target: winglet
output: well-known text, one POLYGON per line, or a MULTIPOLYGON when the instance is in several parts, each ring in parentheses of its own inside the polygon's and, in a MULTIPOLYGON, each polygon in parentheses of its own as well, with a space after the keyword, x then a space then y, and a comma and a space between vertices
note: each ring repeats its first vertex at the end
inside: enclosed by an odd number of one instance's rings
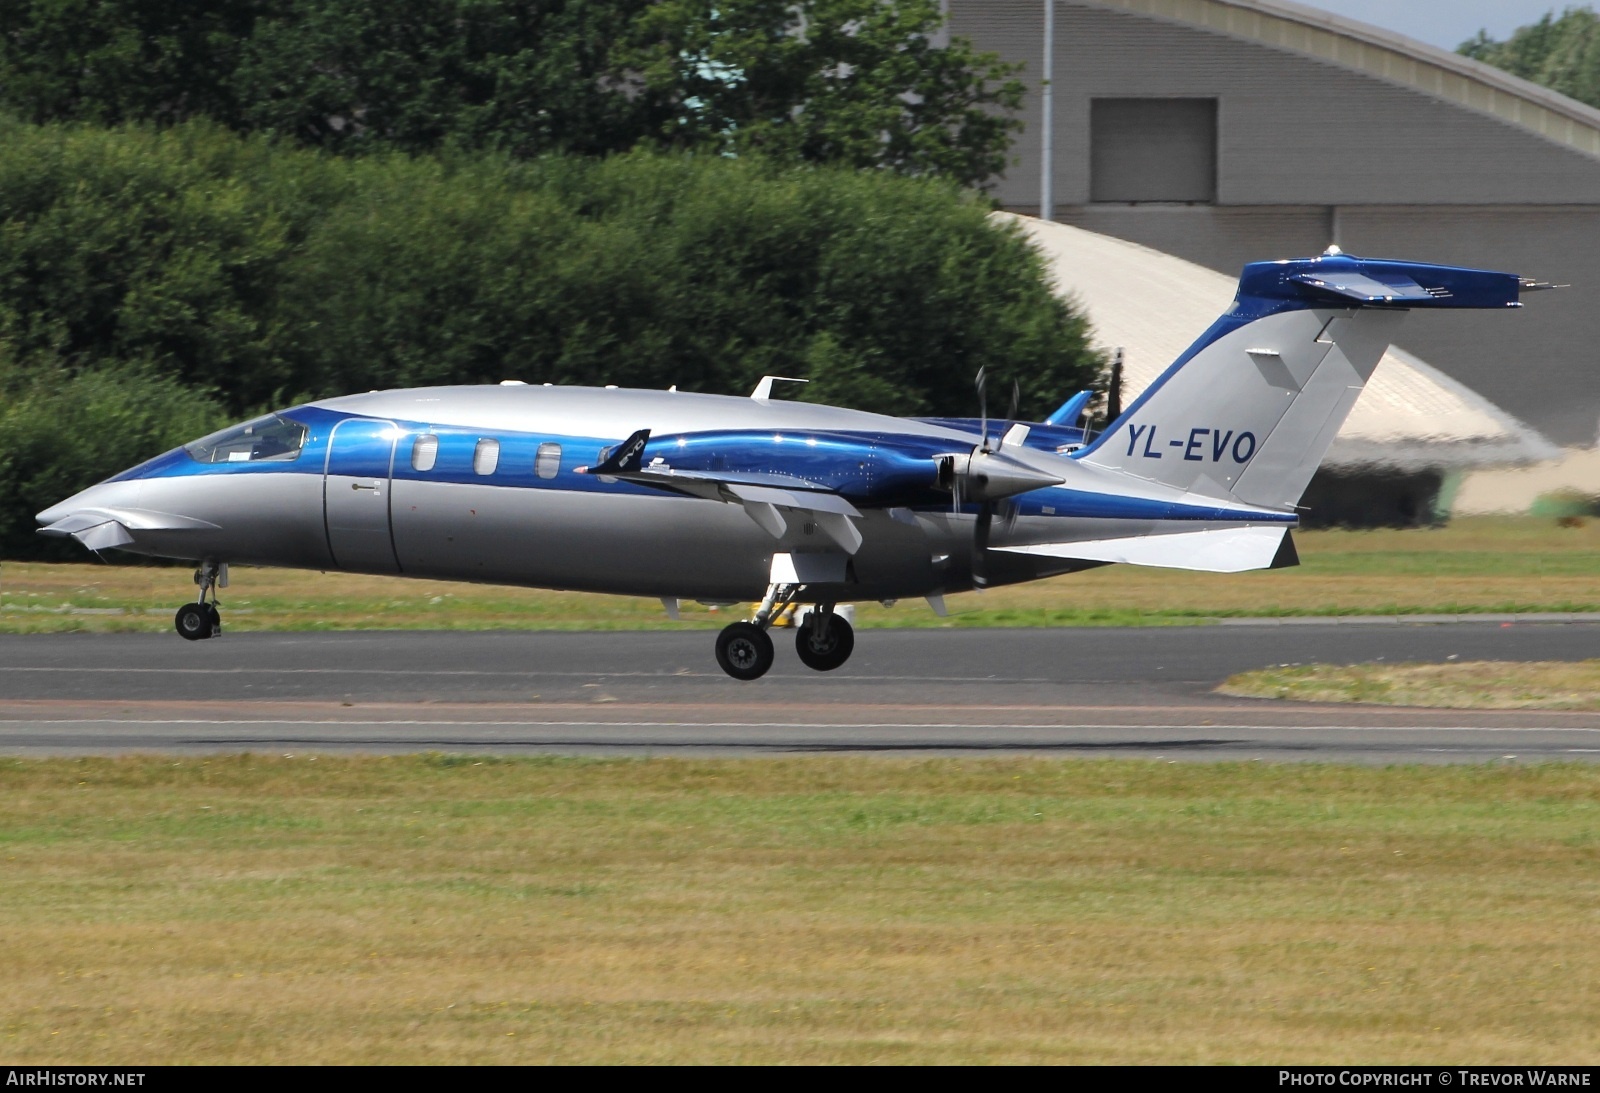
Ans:
POLYGON ((592 467, 580 467, 575 469, 576 473, 600 475, 615 475, 635 473, 641 470, 643 454, 651 434, 651 429, 642 429, 630 435, 624 442, 612 449, 602 462, 592 467))

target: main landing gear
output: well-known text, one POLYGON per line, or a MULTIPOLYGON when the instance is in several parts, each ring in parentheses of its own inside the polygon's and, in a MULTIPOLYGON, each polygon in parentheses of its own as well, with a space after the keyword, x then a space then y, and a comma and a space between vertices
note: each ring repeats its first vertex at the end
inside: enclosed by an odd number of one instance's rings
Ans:
POLYGON ((185 639, 193 641, 220 636, 221 622, 216 597, 217 588, 227 586, 227 565, 207 560, 195 571, 194 580, 200 591, 196 602, 183 605, 176 613, 174 623, 177 633, 185 639))
MULTIPOLYGON (((752 620, 733 623, 721 631, 716 641, 716 658, 720 667, 733 678, 745 681, 761 678, 771 667, 775 656, 774 644, 768 631, 773 619, 793 604, 802 587, 797 585, 772 585, 752 620)), ((817 604, 796 630, 796 649, 802 663, 816 671, 831 671, 843 665, 852 653, 854 645, 853 628, 847 620, 835 613, 833 604, 817 604)))

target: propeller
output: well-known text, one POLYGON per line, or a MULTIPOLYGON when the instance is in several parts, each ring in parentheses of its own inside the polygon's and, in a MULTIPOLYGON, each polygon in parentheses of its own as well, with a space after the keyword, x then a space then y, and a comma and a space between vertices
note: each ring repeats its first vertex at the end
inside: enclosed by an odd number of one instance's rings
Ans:
POLYGON ((986 366, 981 366, 975 377, 975 386, 979 403, 981 426, 981 449, 986 452, 990 451, 988 436, 988 426, 986 396, 986 366))
MULTIPOLYGON (((988 586, 987 554, 991 531, 999 504, 1012 495, 1064 481, 1058 477, 1041 472, 996 451, 991 445, 988 431, 986 367, 981 367, 974 380, 980 411, 980 446, 964 457, 950 456, 940 475, 948 477, 955 511, 959 511, 965 501, 976 500, 981 504, 975 521, 971 567, 974 586, 981 589, 988 586)), ((1007 417, 1008 421, 1015 421, 1020 401, 1020 383, 1014 380, 1007 417)), ((1004 502, 1002 528, 1009 528, 1016 519, 1016 505, 1004 502)))

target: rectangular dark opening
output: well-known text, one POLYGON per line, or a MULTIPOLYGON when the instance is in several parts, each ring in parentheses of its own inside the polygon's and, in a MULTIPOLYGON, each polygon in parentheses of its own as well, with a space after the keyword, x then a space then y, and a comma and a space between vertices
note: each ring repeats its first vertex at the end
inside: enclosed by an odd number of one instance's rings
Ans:
POLYGON ((1119 203, 1148 202, 1215 203, 1217 190, 1217 100, 1213 98, 1130 99, 1098 98, 1091 101, 1091 201, 1119 203))

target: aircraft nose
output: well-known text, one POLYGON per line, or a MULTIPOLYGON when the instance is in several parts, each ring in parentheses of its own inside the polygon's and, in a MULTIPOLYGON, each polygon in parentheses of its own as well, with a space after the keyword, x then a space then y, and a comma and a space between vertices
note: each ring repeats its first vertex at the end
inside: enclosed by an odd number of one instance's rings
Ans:
POLYGON ((76 512, 88 509, 101 508, 132 507, 136 505, 138 484, 129 482, 105 482, 90 487, 37 513, 35 519, 40 526, 49 526, 76 512))

